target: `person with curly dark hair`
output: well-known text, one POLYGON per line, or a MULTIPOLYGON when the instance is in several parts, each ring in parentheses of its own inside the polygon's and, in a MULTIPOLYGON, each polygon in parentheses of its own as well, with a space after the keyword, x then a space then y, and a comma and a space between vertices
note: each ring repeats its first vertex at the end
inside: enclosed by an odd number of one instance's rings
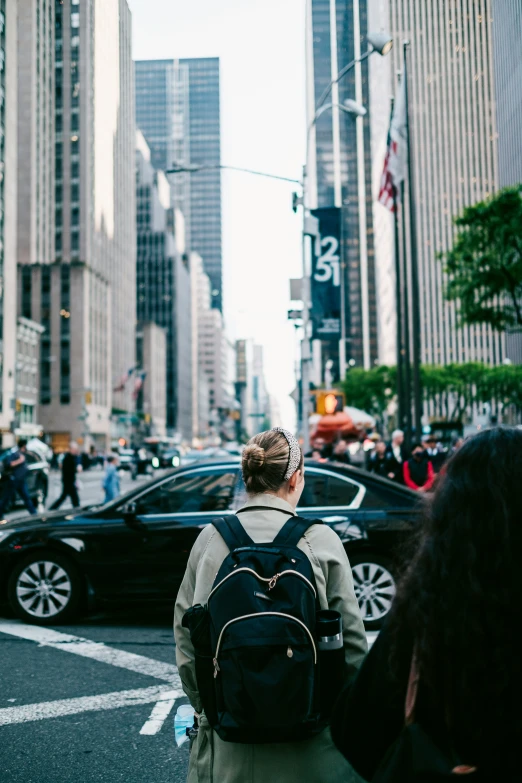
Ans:
POLYGON ((497 428, 479 434, 465 443, 449 462, 433 496, 427 501, 424 523, 416 552, 400 585, 390 615, 353 685, 341 695, 332 720, 332 735, 337 746, 364 779, 372 780, 404 728, 406 694, 411 695, 411 675, 414 670, 418 681, 415 705, 415 722, 438 748, 448 748, 459 761, 456 770, 474 781, 521 781, 520 743, 522 739, 522 658, 519 639, 522 601, 522 430, 497 428))

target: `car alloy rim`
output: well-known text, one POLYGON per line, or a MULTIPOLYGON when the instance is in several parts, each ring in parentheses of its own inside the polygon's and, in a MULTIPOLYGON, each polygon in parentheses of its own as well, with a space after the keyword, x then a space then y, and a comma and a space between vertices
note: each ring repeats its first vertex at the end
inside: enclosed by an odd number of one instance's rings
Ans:
POLYGON ((52 617, 60 613, 69 603, 72 591, 72 587, 69 575, 62 567, 51 561, 36 561, 27 566, 19 575, 16 586, 16 593, 19 604, 27 613, 37 618, 52 617))
POLYGON ((353 566, 354 590, 359 603, 363 619, 365 622, 380 620, 389 612, 396 589, 395 581, 391 573, 383 566, 370 562, 365 562, 353 566))

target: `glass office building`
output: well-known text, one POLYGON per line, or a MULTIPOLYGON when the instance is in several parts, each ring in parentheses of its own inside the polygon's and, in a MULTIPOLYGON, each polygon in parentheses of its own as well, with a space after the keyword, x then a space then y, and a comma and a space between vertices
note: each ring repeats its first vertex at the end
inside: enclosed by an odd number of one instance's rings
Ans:
MULTIPOLYGON (((345 269, 346 359, 359 367, 370 367, 377 359, 377 330, 373 228, 373 205, 371 181, 370 107, 369 98, 368 63, 361 65, 360 79, 361 101, 368 110, 367 116, 358 120, 334 107, 320 116, 312 132, 308 174, 310 207, 342 206, 342 253, 345 269), (356 122, 362 123, 362 136, 358 140, 356 122), (341 145, 337 151, 337 138, 341 145)), ((341 69, 356 57, 368 29, 367 0, 307 0, 307 89, 308 117, 311 121, 324 90, 341 69)), ((342 103, 347 99, 357 99, 357 70, 350 70, 326 102, 342 103)), ((330 355, 337 365, 338 349, 336 344, 323 345, 323 357, 330 355)))
MULTIPOLYGON (((196 59, 136 61, 135 68, 137 126, 142 132, 151 150, 151 160, 154 167, 164 170, 171 168, 175 163, 216 166, 220 165, 220 74, 218 57, 196 59)), ((222 310, 221 174, 219 168, 171 176, 171 190, 174 204, 184 213, 188 248, 199 253, 203 259, 205 271, 212 281, 212 306, 222 310)))

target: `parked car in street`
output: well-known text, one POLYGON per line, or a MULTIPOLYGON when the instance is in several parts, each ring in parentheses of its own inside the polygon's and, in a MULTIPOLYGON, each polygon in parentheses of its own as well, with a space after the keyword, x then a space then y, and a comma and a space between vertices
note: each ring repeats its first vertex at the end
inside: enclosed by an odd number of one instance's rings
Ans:
MULTIPOLYGON (((28 467, 27 482, 28 491, 36 508, 41 504, 45 505, 46 498, 47 500, 50 467, 49 463, 42 454, 36 451, 27 449, 25 455, 28 467)), ((4 461, 11 449, 4 449, 0 454, 0 493, 4 493, 4 482, 9 480, 7 472, 4 472, 4 461)), ((23 507, 23 501, 16 495, 12 508, 19 505, 23 507)))
POLYGON ((170 448, 161 452, 157 458, 158 463, 157 468, 176 468, 180 466, 182 457, 181 452, 178 448, 170 448))
MULTIPOLYGON (((114 501, 102 506, 25 518, 0 526, 0 601, 7 599, 19 618, 43 624, 55 624, 95 605, 134 601, 173 601, 184 574, 190 550, 201 529, 216 517, 241 506, 245 493, 238 458, 229 457, 177 469, 138 487, 114 501)), ((340 464, 307 462, 305 487, 298 512, 304 517, 319 518, 335 530, 345 545, 352 567, 356 592, 367 628, 378 628, 389 611, 406 542, 416 524, 417 493, 374 475, 340 464)))

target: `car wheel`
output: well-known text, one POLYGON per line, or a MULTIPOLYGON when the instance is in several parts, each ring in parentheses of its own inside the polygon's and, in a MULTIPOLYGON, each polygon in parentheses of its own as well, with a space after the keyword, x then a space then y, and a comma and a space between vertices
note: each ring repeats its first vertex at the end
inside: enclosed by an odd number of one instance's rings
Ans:
POLYGON ((353 577, 355 594, 358 600, 363 620, 367 630, 375 630, 381 627, 391 607, 396 591, 396 579, 393 566, 390 560, 372 552, 357 554, 350 558, 353 577))
POLYGON ((37 552, 25 558, 19 563, 11 574, 8 585, 8 596, 11 607, 18 617, 26 621, 42 625, 57 624, 71 619, 77 611, 81 599, 82 584, 80 576, 75 566, 67 557, 51 552, 37 552))

